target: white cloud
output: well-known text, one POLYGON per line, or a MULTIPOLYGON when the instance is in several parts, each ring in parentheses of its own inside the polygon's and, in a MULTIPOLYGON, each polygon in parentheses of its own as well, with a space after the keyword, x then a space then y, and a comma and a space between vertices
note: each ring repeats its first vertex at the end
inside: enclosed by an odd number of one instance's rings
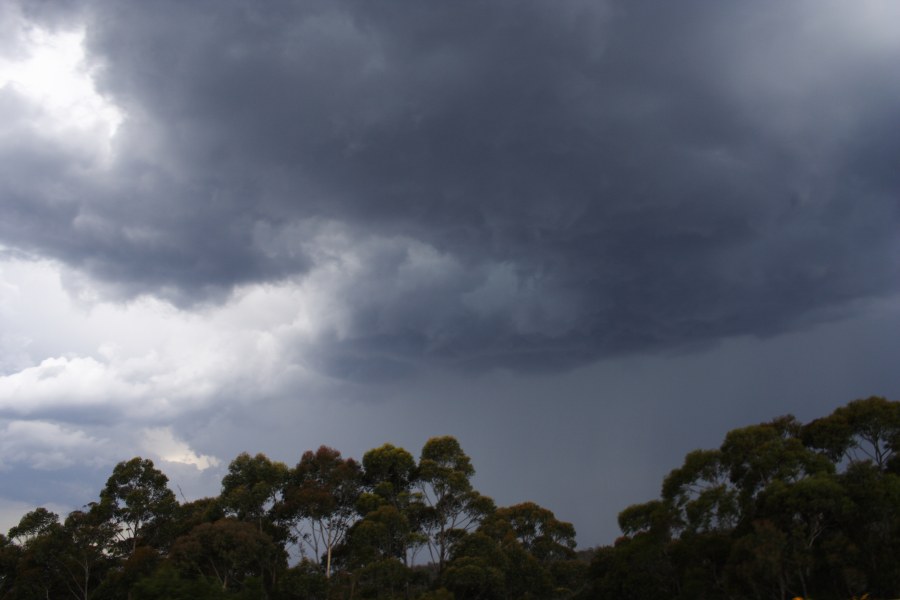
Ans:
POLYGON ((3 428, 2 455, 5 464, 22 464, 41 469, 55 469, 74 464, 110 464, 147 451, 164 460, 205 470, 218 465, 218 458, 194 449, 173 426, 185 426, 185 419, 209 420, 211 414, 227 414, 230 405, 254 402, 267 395, 278 394, 302 378, 313 388, 315 376, 296 363, 287 345, 304 341, 292 324, 302 307, 302 294, 296 285, 254 286, 239 291, 228 305, 193 314, 145 297, 127 304, 93 303, 71 296, 61 282, 61 266, 50 261, 0 260, 0 365, 0 416, 10 419, 3 428))
POLYGON ((75 422, 125 422, 137 427, 163 427, 183 417, 220 409, 229 402, 248 403, 295 387, 300 380, 311 389, 320 377, 306 366, 304 356, 320 333, 340 321, 330 317, 329 289, 318 290, 309 282, 286 282, 276 285, 253 285, 237 290, 228 304, 193 312, 183 311, 151 298, 141 298, 129 303, 87 302, 88 293, 73 297, 61 282, 64 273, 57 263, 9 259, 0 263, 0 329, 3 333, 0 361, 0 413, 20 418, 50 416, 75 422))
MULTIPOLYGON (((59 31, 48 31, 28 22, 13 6, 5 16, 5 30, 16 31, 19 43, 0 48, 0 91, 14 95, 31 108, 19 116, 28 120, 27 126, 35 129, 39 135, 48 136, 67 146, 76 145, 80 152, 102 158, 109 158, 111 141, 123 119, 121 111, 96 91, 84 48, 85 28, 81 26, 59 31)), ((6 120, 3 129, 18 128, 25 124, 6 120)))
POLYGON ((39 413, 49 408, 71 408, 77 406, 87 407, 106 403, 97 394, 101 391, 105 395, 126 400, 134 399, 137 391, 119 378, 103 364, 90 357, 56 357, 43 360, 39 365, 0 378, 0 409, 8 413, 23 414, 39 413))
POLYGON ((164 461, 189 465, 193 465, 201 471, 220 465, 220 460, 213 456, 197 454, 185 441, 176 438, 170 427, 160 427, 144 429, 144 451, 154 454, 164 461))

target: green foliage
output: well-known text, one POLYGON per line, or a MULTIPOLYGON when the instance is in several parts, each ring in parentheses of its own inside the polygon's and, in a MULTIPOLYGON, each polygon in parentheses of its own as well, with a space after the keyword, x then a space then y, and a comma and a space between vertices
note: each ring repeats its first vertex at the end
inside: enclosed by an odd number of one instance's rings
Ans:
POLYGON ((211 523, 226 517, 225 511, 221 503, 219 498, 203 498, 181 504, 177 509, 175 522, 173 528, 173 535, 175 538, 190 533, 193 528, 203 523, 211 523))
POLYGON ((64 537, 60 523, 52 523, 38 534, 29 538, 21 550, 16 570, 15 583, 12 593, 13 598, 45 597, 59 597, 68 596, 69 592, 65 585, 63 568, 61 558, 64 548, 64 537))
POLYGON ((20 547, 12 543, 7 537, 0 534, 0 598, 8 597, 15 586, 17 568, 22 555, 22 551, 20 547))
POLYGON ((324 600, 327 596, 329 588, 329 580, 322 571, 319 565, 304 559, 295 566, 286 570, 279 578, 277 586, 278 598, 285 600, 324 600))
POLYGON ((727 469, 730 482, 736 487, 742 508, 745 512, 751 508, 756 495, 770 483, 777 480, 794 481, 812 473, 833 471, 834 467, 830 462, 805 447, 797 435, 800 431, 800 424, 791 416, 785 416, 766 423, 734 430, 728 433, 720 449, 723 466, 727 469))
POLYGON ((555 561, 574 558, 575 538, 575 530, 571 524, 557 520, 551 511, 532 502, 526 502, 516 505, 497 509, 482 525, 481 530, 488 533, 496 539, 513 539, 526 551, 542 563, 549 563, 555 561))
POLYGON ((380 447, 366 452, 363 457, 363 484, 368 491, 360 495, 356 508, 363 519, 356 524, 351 542, 361 547, 354 553, 358 556, 365 555, 396 558, 407 563, 410 552, 425 543, 426 539, 420 530, 425 507, 421 495, 413 491, 412 487, 416 480, 416 464, 411 453, 387 443, 380 447))
POLYGON ((362 472, 358 463, 351 459, 344 460, 337 450, 322 446, 315 453, 307 451, 293 470, 288 474, 282 495, 282 500, 275 508, 278 519, 292 531, 296 540, 303 544, 302 550, 311 549, 314 557, 324 563, 326 577, 330 577, 333 549, 343 541, 350 527, 357 517, 356 509, 362 490, 362 472))
POLYGON ((686 456, 683 466, 672 471, 663 481, 662 496, 669 513, 664 515, 660 507, 654 507, 654 513, 645 515, 645 519, 653 519, 652 523, 648 521, 644 528, 650 529, 651 524, 659 532, 664 526, 668 532, 684 531, 689 534, 727 529, 734 526, 739 513, 739 503, 738 490, 729 477, 730 465, 725 462, 726 457, 722 450, 696 450, 686 456))
POLYGON ((228 471, 222 482, 222 488, 219 503, 228 515, 243 521, 254 523, 260 532, 266 530, 271 534, 275 533, 272 527, 273 519, 270 511, 277 501, 288 475, 288 469, 284 463, 273 461, 261 453, 252 457, 247 453, 242 453, 229 464, 228 471))
POLYGON ((571 524, 557 520, 551 511, 531 502, 498 509, 486 517, 475 532, 463 535, 453 548, 452 559, 442 576, 443 585, 459 597, 476 598, 512 597, 517 598, 540 598, 565 597, 581 586, 580 576, 585 572, 574 560, 575 532, 571 524))
POLYGON ((156 468, 151 460, 136 457, 128 461, 119 463, 114 469, 100 495, 100 503, 91 509, 105 517, 113 523, 122 543, 121 550, 126 554, 133 553, 140 543, 159 547, 168 542, 170 531, 169 527, 175 515, 178 504, 173 492, 168 487, 168 478, 156 468))
POLYGON ((164 565, 153 574, 140 580, 129 592, 128 597, 132 600, 259 600, 266 597, 266 593, 258 579, 249 579, 241 590, 224 589, 216 579, 207 577, 187 577, 168 565, 164 565))
POLYGON ((671 510, 669 505, 659 500, 654 500, 642 504, 632 505, 623 510, 618 516, 618 523, 621 530, 625 535, 632 536, 642 533, 651 533, 667 537, 670 533, 671 510))
POLYGON ((64 519, 42 507, 29 512, 0 539, 0 599, 75 598, 83 600, 224 599, 474 599, 655 598, 735 600, 793 598, 900 597, 900 415, 900 403, 873 397, 855 401, 805 425, 789 416, 727 432, 719 448, 693 451, 663 481, 659 498, 625 508, 618 516, 623 535, 614 546, 594 550, 590 561, 575 550, 575 528, 532 501, 499 508, 472 487, 472 462, 453 437, 434 437, 424 444, 418 463, 407 450, 387 444, 366 452, 360 464, 325 446, 303 453, 293 470, 262 455, 241 454, 229 465, 220 496, 178 504, 163 474, 146 458, 118 463, 100 494, 100 501, 68 514, 64 519), (288 552, 297 542, 312 555, 289 568, 288 552), (416 551, 427 546, 431 551, 431 564, 415 564, 416 551))
POLYGON ((667 600, 677 596, 677 575, 666 545, 658 543, 657 539, 644 535, 639 535, 632 538, 623 538, 613 547, 601 548, 592 559, 589 573, 590 582, 586 596, 590 598, 616 598, 622 600, 667 600))
POLYGON ((110 565, 103 580, 93 595, 94 600, 116 600, 128 597, 130 592, 139 581, 149 577, 163 564, 164 558, 158 551, 146 546, 140 546, 123 561, 119 561, 110 565))
POLYGON ((386 600, 405 597, 405 591, 413 576, 411 569, 398 559, 393 557, 388 557, 374 560, 361 566, 356 575, 356 585, 360 597, 381 600, 386 600))
POLYGON ((445 588, 441 587, 435 590, 427 592, 420 596, 420 600, 454 600, 454 594, 445 588))
POLYGON ((880 469, 886 468, 900 445, 900 403, 888 401, 884 398, 875 396, 853 401, 835 410, 831 415, 814 421, 806 426, 803 431, 803 440, 811 447, 823 451, 834 463, 844 459, 855 462, 870 460, 880 469))
POLYGON ((442 575, 442 584, 459 599, 489 599, 506 597, 507 572, 509 568, 508 557, 496 540, 481 532, 475 532, 464 537, 455 547, 452 560, 442 575))
POLYGON ((227 518, 210 523, 203 523, 195 527, 191 533, 176 540, 170 552, 170 561, 184 574, 194 574, 217 581, 224 590, 242 590, 254 579, 261 579, 277 571, 285 561, 284 552, 268 535, 258 530, 252 523, 227 518))
POLYGON ((389 558, 396 558, 402 561, 406 559, 408 549, 421 543, 421 536, 415 528, 408 515, 391 504, 384 504, 368 512, 362 519, 355 523, 349 533, 348 543, 341 553, 341 557, 345 565, 355 567, 374 561, 389 558))
POLYGON ((805 425, 790 416, 727 432, 720 449, 692 451, 663 481, 661 499, 626 508, 618 518, 625 537, 612 548, 601 549, 594 558, 585 597, 767 598, 788 597, 845 598, 868 591, 874 597, 897 597, 900 585, 900 480, 894 471, 896 446, 900 440, 900 404, 875 397, 852 402, 829 415, 805 425))
POLYGON ((408 504, 411 487, 415 478, 416 465, 413 456, 406 450, 389 444, 385 444, 380 447, 369 451, 364 454, 362 461, 364 472, 364 482, 375 496, 397 507, 408 504))
POLYGON ((27 513, 22 517, 17 525, 12 527, 8 533, 8 537, 16 542, 21 546, 26 546, 32 541, 48 533, 58 526, 59 522, 59 516, 43 507, 39 507, 34 510, 27 513))
POLYGON ((432 561, 438 565, 438 572, 442 571, 454 543, 462 533, 472 527, 486 514, 493 510, 493 501, 475 492, 470 481, 475 472, 470 460, 454 437, 444 436, 429 439, 423 447, 417 471, 417 484, 424 507, 420 519, 432 561))
POLYGON ((224 590, 219 582, 210 578, 200 577, 185 577, 170 565, 165 565, 152 575, 144 578, 135 584, 131 591, 131 599, 136 600, 220 600, 233 597, 224 590))

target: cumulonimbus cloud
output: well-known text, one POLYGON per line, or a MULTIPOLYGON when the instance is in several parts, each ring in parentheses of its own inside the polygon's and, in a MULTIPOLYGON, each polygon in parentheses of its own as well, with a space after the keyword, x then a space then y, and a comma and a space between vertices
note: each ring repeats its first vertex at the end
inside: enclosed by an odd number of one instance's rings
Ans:
MULTIPOLYGON (((564 367, 637 350, 677 347, 738 334, 774 334, 850 308, 853 300, 893 294, 898 280, 896 137, 888 125, 899 118, 895 5, 867 0, 850 9, 840 2, 761 3, 734 9, 707 0, 667 3, 458 3, 451 11, 404 2, 389 6, 355 2, 274 2, 261 12, 239 2, 219 2, 214 16, 197 6, 87 0, 80 5, 86 57, 96 91, 125 116, 112 141, 110 161, 90 161, 37 124, 20 100, 1 152, 7 175, 0 186, 0 243, 65 262, 107 298, 154 296, 193 309, 225 301, 243 286, 301 280, 339 314, 330 337, 322 334, 317 368, 346 377, 398 374, 410 360, 469 366, 564 367)), ((52 22, 53 3, 22 15, 39 24, 52 22)))

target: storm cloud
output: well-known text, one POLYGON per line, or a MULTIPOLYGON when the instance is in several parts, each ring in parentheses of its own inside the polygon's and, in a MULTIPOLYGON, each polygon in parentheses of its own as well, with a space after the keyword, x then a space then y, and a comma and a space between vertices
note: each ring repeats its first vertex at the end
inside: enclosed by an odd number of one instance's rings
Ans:
MULTIPOLYGON (((337 374, 402 370, 401 362, 424 359, 472 367, 570 367, 603 356, 689 345, 737 334, 771 335, 846 314, 853 300, 893 294, 898 287, 898 139, 893 126, 900 121, 900 81, 893 74, 900 48, 890 24, 899 11, 888 3, 870 2, 851 8, 840 2, 756 3, 738 9, 707 1, 615 3, 468 2, 426 6, 413 2, 146 3, 95 1, 81 7, 87 54, 97 90, 124 113, 107 164, 90 163, 63 143, 49 144, 36 133, 17 129, 6 135, 0 233, 4 244, 62 261, 102 284, 111 297, 157 296, 184 306, 223 301, 242 284, 330 276, 344 318, 322 350, 323 367, 337 374)), ((46 19, 55 12, 46 5, 31 18, 46 19)), ((6 89, 5 100, 14 117, 15 94, 6 89)))
POLYGON ((716 445, 725 429, 790 411, 809 419, 857 396, 900 394, 895 365, 900 279, 900 77, 900 4, 887 0, 726 3, 709 0, 418 2, 197 0, 10 0, 0 10, 0 434, 1 514, 41 500, 37 473, 54 472, 57 506, 82 504, 110 465, 135 453, 152 455, 180 478, 189 494, 213 493, 224 463, 243 449, 290 461, 321 442, 353 456, 389 440, 415 451, 430 435, 455 434, 484 470, 485 491, 502 503, 534 498, 574 521, 590 543, 612 539, 616 510, 651 495, 674 458, 701 444, 716 445))

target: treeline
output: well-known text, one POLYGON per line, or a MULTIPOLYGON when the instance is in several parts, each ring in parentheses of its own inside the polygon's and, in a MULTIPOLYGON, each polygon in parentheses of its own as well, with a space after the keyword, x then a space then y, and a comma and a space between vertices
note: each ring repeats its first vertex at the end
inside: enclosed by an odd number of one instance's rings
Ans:
POLYGON ((574 527, 530 502, 500 508, 472 487, 472 463, 453 437, 432 438, 425 444, 417 461, 408 451, 388 444, 367 452, 359 463, 326 446, 305 453, 293 468, 259 455, 240 454, 228 467, 219 496, 179 504, 165 477, 148 459, 136 458, 116 466, 96 501, 61 518, 41 507, 29 513, 0 540, 0 599, 285 599, 346 600, 357 598, 442 600, 461 599, 688 599, 887 598, 900 598, 900 403, 876 397, 855 401, 805 425, 790 415, 729 432, 718 449, 693 451, 664 479, 660 499, 626 508, 618 517, 623 536, 614 545, 576 554, 574 527))
POLYGON ((96 501, 62 518, 42 507, 28 513, 0 541, 0 599, 123 599, 136 600, 406 598, 570 598, 583 583, 588 564, 575 556, 575 529, 533 502, 499 508, 470 484, 475 469, 455 438, 441 437, 428 440, 418 460, 404 449, 387 444, 365 453, 360 463, 327 446, 305 453, 293 468, 262 455, 240 454, 228 467, 219 496, 179 504, 165 476, 149 459, 137 458, 117 464, 96 501))
POLYGON ((624 535, 614 546, 598 549, 591 564, 587 597, 648 600, 671 599, 900 598, 900 403, 873 397, 854 401, 825 417, 803 425, 790 416, 729 432, 718 449, 693 451, 664 479, 660 499, 627 508, 618 517, 624 535))

